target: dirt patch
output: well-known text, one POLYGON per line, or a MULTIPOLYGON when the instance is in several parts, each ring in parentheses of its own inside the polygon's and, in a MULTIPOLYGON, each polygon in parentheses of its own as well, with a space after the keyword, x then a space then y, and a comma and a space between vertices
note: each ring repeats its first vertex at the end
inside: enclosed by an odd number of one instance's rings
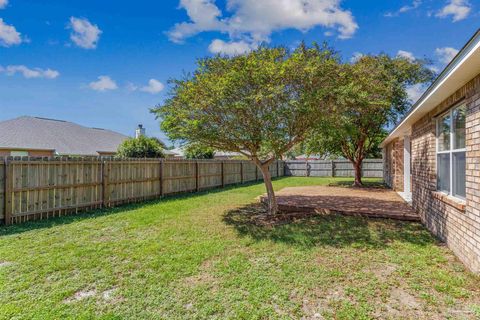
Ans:
POLYGON ((204 284, 212 284, 215 280, 215 278, 211 275, 210 274, 205 272, 202 272, 199 274, 184 278, 184 282, 187 286, 192 287, 204 284))
POLYGON ((110 301, 115 299, 115 294, 117 290, 117 288, 115 287, 112 288, 107 290, 102 293, 102 298, 107 301, 110 301))
POLYGON ((391 291, 391 296, 390 294, 391 302, 395 305, 399 305, 403 310, 403 308, 412 309, 418 309, 422 306, 421 305, 414 296, 410 294, 404 290, 400 288, 393 288, 391 291))
POLYGON ((78 291, 71 297, 64 300, 65 303, 70 303, 83 300, 91 297, 95 296, 97 292, 95 289, 91 289, 93 290, 84 290, 78 291))
POLYGON ((211 286, 212 290, 216 290, 217 286, 217 280, 211 273, 213 263, 211 259, 206 259, 208 260, 203 261, 199 269, 199 273, 185 278, 183 280, 184 285, 188 287, 193 287, 201 285, 206 285, 211 286))
MULTIPOLYGON (((402 288, 397 287, 390 290, 390 297, 384 305, 382 310, 377 310, 377 315, 379 316, 383 315, 383 316, 387 315, 393 318, 402 318, 411 319, 415 318, 424 319, 427 315, 425 310, 422 310, 422 304, 412 295, 406 291, 402 288)), ((428 319, 438 319, 434 318, 428 317, 428 319)))
POLYGON ((373 266, 368 268, 368 271, 373 273, 379 280, 385 280, 391 276, 397 269, 397 266, 393 264, 376 264, 373 266))
POLYGON ((301 308, 304 315, 302 318, 303 320, 318 319, 324 319, 323 314, 327 313, 332 312, 331 303, 346 299, 348 299, 342 285, 334 286, 325 290, 324 289, 316 288, 309 292, 304 295, 300 293, 295 289, 291 292, 289 296, 291 300, 296 301, 301 304, 301 308))
POLYGON ((13 262, 5 261, 0 261, 0 268, 5 267, 7 267, 13 265, 13 262))

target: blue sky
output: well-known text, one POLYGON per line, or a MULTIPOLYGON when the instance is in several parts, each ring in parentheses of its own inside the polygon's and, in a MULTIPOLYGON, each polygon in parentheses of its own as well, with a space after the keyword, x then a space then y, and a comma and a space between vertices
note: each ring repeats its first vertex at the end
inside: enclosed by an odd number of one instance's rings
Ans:
MULTIPOLYGON (((293 47, 303 40, 308 43, 327 41, 348 60, 359 54, 385 52, 392 55, 402 54, 411 58, 431 58, 434 62, 432 68, 441 69, 474 33, 479 26, 480 0, 415 0, 395 1, 373 0, 363 1, 355 0, 194 0, 130 1, 0 0, 0 121, 24 115, 39 116, 73 121, 86 126, 105 128, 132 135, 137 124, 142 123, 147 129, 147 134, 165 138, 149 109, 164 100, 168 91, 168 80, 195 69, 195 59, 219 52, 232 55, 244 53, 262 43, 293 47)), ((413 99, 421 92, 421 87, 409 89, 413 99)))

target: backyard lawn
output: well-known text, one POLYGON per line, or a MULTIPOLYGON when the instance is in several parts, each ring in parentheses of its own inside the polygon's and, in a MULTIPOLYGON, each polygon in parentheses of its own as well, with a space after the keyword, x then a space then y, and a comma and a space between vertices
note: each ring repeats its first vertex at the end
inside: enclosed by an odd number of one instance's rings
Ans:
MULTIPOLYGON (((311 216, 276 225, 272 225, 256 218, 259 208, 251 205, 264 190, 263 183, 176 197, 146 203, 46 221, 0 228, 0 319, 127 319, 278 319, 368 319, 373 318, 412 319, 474 319, 480 316, 480 278, 466 271, 447 248, 436 241, 420 224, 395 221, 336 216, 311 216)), ((276 179, 274 186, 277 190, 288 186, 326 184, 341 181, 322 178, 290 178, 276 179)))

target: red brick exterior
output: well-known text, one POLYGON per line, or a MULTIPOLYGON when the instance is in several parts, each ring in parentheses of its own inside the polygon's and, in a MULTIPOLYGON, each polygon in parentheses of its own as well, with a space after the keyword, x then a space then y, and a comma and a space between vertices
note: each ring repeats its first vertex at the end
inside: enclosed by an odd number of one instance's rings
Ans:
POLYGON ((50 157, 54 156, 53 151, 47 150, 17 150, 1 149, 0 152, 0 157, 6 157, 11 155, 11 151, 26 151, 28 152, 28 156, 35 157, 50 157))
POLYGON ((404 190, 404 183, 403 176, 404 168, 403 164, 404 160, 404 140, 396 139, 386 147, 384 155, 384 179, 385 183, 393 189, 400 192, 404 190))
MULTIPOLYGON (((412 127, 411 143, 412 169, 412 196, 414 209, 420 214, 422 221, 429 230, 448 245, 451 249, 468 268, 475 272, 480 272, 480 75, 479 75, 457 91, 428 114, 418 121, 412 127), (466 131, 466 202, 450 197, 436 191, 436 172, 435 117, 441 113, 461 102, 464 101, 467 107, 466 131)), ((393 149, 397 141, 392 141, 385 150, 393 149)))

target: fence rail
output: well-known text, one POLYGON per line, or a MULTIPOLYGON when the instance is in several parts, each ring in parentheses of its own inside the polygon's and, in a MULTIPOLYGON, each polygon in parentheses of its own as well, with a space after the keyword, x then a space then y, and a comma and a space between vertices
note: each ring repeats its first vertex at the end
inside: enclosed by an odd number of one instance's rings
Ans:
MULTIPOLYGON (((346 160, 289 160, 285 162, 285 175, 289 176, 336 177, 350 177, 354 176, 354 168, 350 161, 346 160)), ((362 172, 362 177, 372 177, 383 178, 383 159, 368 159, 363 161, 362 172)))
MULTIPOLYGON (((86 159, 38 158, 10 158, 0 159, 0 220, 7 224, 19 223, 30 220, 43 219, 93 209, 152 199, 172 194, 197 191, 234 184, 239 184, 262 179, 262 174, 252 162, 244 160, 198 160, 136 159, 121 160, 93 158, 86 159)), ((272 177, 284 176, 284 162, 276 161, 269 167, 272 177)))
MULTIPOLYGON (((93 158, 28 158, 10 157, 4 159, 0 158, 0 222, 7 224, 21 223, 30 220, 42 219, 104 207, 111 207, 126 203, 138 202, 174 194, 199 191, 211 188, 262 180, 261 171, 249 160, 185 160, 163 159, 130 159, 124 160, 93 158)), ((276 161, 269 167, 272 177, 285 176, 297 176, 342 177, 353 176, 354 172, 350 162, 343 160, 326 161, 318 160, 311 161, 296 160, 292 161, 276 161)), ((383 160, 364 160, 362 171, 364 177, 383 177, 383 160)))

